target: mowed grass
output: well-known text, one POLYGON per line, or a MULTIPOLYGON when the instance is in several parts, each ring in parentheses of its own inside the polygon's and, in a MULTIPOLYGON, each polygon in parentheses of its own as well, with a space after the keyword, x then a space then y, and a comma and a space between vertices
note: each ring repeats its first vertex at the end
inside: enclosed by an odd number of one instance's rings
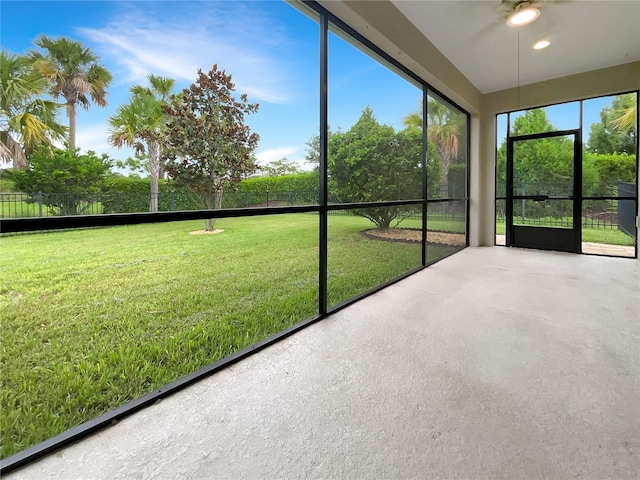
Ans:
MULTIPOLYGON (((21 218, 47 216, 55 216, 59 215, 60 209, 56 207, 50 207, 46 205, 39 206, 37 202, 28 202, 24 200, 19 200, 16 198, 26 198, 26 196, 15 197, 15 200, 13 194, 0 194, 0 218, 21 218)), ((83 202, 78 206, 78 210, 77 214, 102 214, 104 210, 101 202, 97 202, 89 204, 83 202)))
MULTIPOLYGON (((0 237, 0 314, 2 333, 0 348, 0 429, 3 458, 42 441, 265 338, 317 313, 318 293, 318 217, 312 213, 218 220, 216 227, 226 231, 216 235, 189 235, 204 226, 202 221, 129 226, 0 237)), ((420 245, 386 242, 364 238, 359 232, 374 225, 361 217, 333 216, 329 220, 329 305, 334 305, 420 265, 420 245)), ((434 246, 430 255, 447 254, 452 248, 434 246)))
POLYGON ((603 244, 627 246, 635 246, 635 238, 618 229, 603 228, 599 229, 589 228, 582 228, 582 241, 603 244))
POLYGON ((38 205, 34 203, 29 203, 25 201, 9 200, 8 194, 3 194, 4 201, 0 201, 0 218, 14 218, 44 216, 48 216, 48 208, 44 205, 41 212, 38 205))
MULTIPOLYGON (((582 228, 582 241, 603 244, 627 246, 635 246, 635 238, 618 229, 606 228, 582 228)), ((504 222, 496 222, 496 234, 504 236, 506 227, 504 222)))

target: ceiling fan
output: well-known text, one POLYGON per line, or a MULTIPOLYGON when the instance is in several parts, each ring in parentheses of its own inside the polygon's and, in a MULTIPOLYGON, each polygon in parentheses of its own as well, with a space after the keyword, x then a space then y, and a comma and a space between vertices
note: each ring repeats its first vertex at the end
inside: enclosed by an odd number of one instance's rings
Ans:
POLYGON ((555 3, 561 0, 502 0, 500 5, 499 5, 493 10, 497 13, 501 14, 502 20, 506 20, 507 25, 516 27, 528 24, 536 20, 540 15, 540 8, 544 6, 547 3, 555 3))

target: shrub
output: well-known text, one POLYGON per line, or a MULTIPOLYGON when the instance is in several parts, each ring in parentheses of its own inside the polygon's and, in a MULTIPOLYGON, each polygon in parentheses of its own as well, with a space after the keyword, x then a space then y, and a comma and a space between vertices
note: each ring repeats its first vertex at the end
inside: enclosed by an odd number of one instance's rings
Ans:
POLYGON ((44 147, 38 147, 29 157, 29 164, 26 169, 9 171, 5 174, 13 183, 15 188, 29 195, 29 202, 40 202, 49 208, 50 213, 64 215, 74 215, 82 213, 98 201, 113 161, 105 154, 99 156, 91 151, 81 155, 78 148, 73 151, 58 149, 51 150, 44 147))
MULTIPOLYGON (((114 175, 105 182, 105 194, 102 201, 105 213, 129 213, 149 211, 150 189, 150 178, 128 177, 114 175)), ((191 210, 199 208, 198 203, 193 200, 190 194, 184 187, 180 187, 167 180, 159 180, 158 211, 191 210)))
POLYGON ((268 176, 251 178, 243 180, 239 183, 237 191, 243 193, 263 193, 267 191, 272 192, 313 192, 317 194, 318 188, 318 172, 303 172, 301 173, 291 174, 274 177, 268 176))

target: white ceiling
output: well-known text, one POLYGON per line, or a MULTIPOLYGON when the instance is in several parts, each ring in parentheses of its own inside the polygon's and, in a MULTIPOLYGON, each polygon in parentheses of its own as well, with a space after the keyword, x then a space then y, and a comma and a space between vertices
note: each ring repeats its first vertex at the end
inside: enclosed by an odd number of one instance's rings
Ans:
POLYGON ((449 0, 434 1, 428 0, 391 0, 395 6, 482 92, 486 93, 568 75, 640 60, 640 0, 609 1, 581 0, 555 2, 551 0, 543 4, 540 17, 532 24, 517 28, 507 26, 504 18, 493 10, 502 2, 479 0, 471 1, 449 0), (540 39, 548 39, 552 44, 544 50, 533 50, 532 45, 540 39))

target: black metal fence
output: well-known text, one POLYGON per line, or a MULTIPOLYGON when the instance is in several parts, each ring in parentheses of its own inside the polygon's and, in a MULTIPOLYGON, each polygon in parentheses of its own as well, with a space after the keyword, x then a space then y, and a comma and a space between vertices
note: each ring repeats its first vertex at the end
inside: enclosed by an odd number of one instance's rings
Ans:
MULTIPOLYGON (((151 196, 147 194, 136 194, 115 192, 107 193, 87 193, 77 194, 39 192, 35 194, 11 193, 0 193, 0 218, 12 218, 75 215, 86 215, 145 212, 149 211, 151 196)), ((225 192, 222 201, 222 208, 239 208, 308 205, 318 204, 318 192, 296 192, 292 191, 272 192, 225 192)), ((201 205, 196 198, 187 192, 169 192, 157 194, 158 211, 177 211, 202 209, 201 205)))
MULTIPOLYGON (((14 193, 0 193, 0 218, 13 218, 76 215, 98 215, 103 214, 148 212, 151 198, 149 194, 122 193, 118 192, 102 193, 83 193, 79 194, 38 192, 34 194, 14 193)), ((318 205, 318 192, 302 191, 281 191, 243 192, 224 192, 222 202, 222 208, 242 208, 288 206, 318 205)), ((182 191, 170 191, 157 194, 158 211, 173 211, 198 210, 203 208, 196 198, 188 192, 182 191)), ((457 217, 466 213, 463 200, 448 200, 430 204, 429 213, 443 217, 457 217)))
MULTIPOLYGON (((618 229, 623 230, 630 235, 634 235, 633 230, 625 230, 619 216, 620 204, 626 203, 632 211, 635 201, 600 201, 610 203, 609 209, 597 213, 583 212, 582 217, 582 228, 597 229, 618 229)), ((515 211, 513 219, 515 224, 520 224, 572 228, 574 219, 570 216, 535 216, 530 214, 525 216, 520 215, 515 211)), ((506 216, 504 211, 496 211, 496 223, 506 223, 506 216)))
MULTIPOLYGON (((607 198, 600 199, 591 197, 582 201, 581 223, 583 228, 620 230, 635 237, 635 224, 636 196, 635 183, 617 182, 613 183, 609 182, 594 184, 585 184, 584 188, 591 194, 595 191, 606 193, 607 198)), ((520 224, 570 228, 573 224, 573 200, 550 199, 546 200, 514 199, 513 204, 513 220, 515 224, 520 224)), ((513 194, 524 195, 550 194, 562 191, 552 184, 548 185, 529 184, 520 186, 513 194)), ((496 205, 496 223, 506 223, 506 198, 498 198, 496 205)))
MULTIPOLYGON (((565 217, 559 218, 549 217, 535 218, 527 217, 525 218, 514 216, 514 224, 547 226, 554 227, 563 227, 570 228, 574 225, 572 218, 565 217)), ((623 229, 619 223, 617 215, 612 215, 602 218, 582 217, 582 228, 595 229, 623 229)), ((500 215, 495 218, 498 223, 504 223, 506 219, 505 215, 500 215)), ((632 232, 626 231, 627 234, 634 235, 632 232)))
MULTIPOLYGON (((11 193, 0 193, 0 218, 36 217, 70 215, 86 215, 145 212, 149 210, 150 194, 125 194, 120 192, 71 194, 39 192, 35 194, 11 193)), ((594 202, 594 207, 587 205, 583 208, 582 222, 583 228, 602 229, 620 229, 631 235, 635 233, 635 202, 627 200, 602 200, 594 202)), ((265 192, 224 192, 222 208, 242 208, 309 205, 318 204, 318 192, 279 191, 265 192)), ((572 227, 571 215, 555 211, 558 207, 550 209, 544 207, 544 202, 529 202, 525 205, 519 206, 514 211, 514 223, 566 227, 572 227)), ((200 203, 189 192, 176 192, 158 193, 158 211, 176 211, 201 209, 200 203)), ((451 200, 429 203, 427 216, 443 220, 465 218, 464 201, 451 200)), ((618 196, 635 196, 635 184, 619 182, 618 196)), ((497 222, 505 222, 504 212, 499 210, 496 214, 497 222)), ((337 211, 336 215, 347 215, 349 211, 337 211)))

